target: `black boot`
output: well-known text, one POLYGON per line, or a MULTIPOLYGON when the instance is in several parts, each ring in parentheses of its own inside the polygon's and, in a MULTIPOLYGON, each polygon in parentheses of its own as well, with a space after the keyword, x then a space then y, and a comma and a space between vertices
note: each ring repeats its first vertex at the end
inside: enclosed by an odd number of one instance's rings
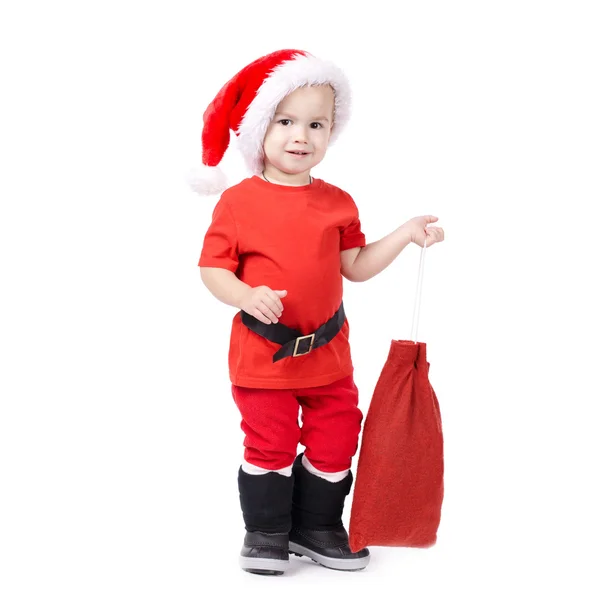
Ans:
POLYGON ((294 482, 292 513, 292 527, 289 538, 289 547, 291 552, 299 556, 305 556, 326 567, 339 570, 352 571, 365 568, 370 560, 370 552, 365 548, 354 554, 350 549, 347 532, 342 522, 342 516, 345 498, 350 491, 353 480, 351 471, 342 481, 333 483, 310 473, 302 465, 302 454, 295 460, 293 468, 294 482))
POLYGON ((291 510, 293 483, 293 477, 287 477, 275 472, 271 472, 261 475, 250 475, 239 468, 238 481, 240 500, 246 531, 240 558, 240 566, 246 571, 257 574, 272 575, 281 575, 289 567, 289 556, 288 547, 291 522, 291 510))

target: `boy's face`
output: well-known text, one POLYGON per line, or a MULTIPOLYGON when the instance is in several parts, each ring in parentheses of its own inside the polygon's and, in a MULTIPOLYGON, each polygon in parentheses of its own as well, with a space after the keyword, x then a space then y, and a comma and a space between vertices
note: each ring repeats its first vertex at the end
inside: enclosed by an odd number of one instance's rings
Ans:
POLYGON ((309 170, 322 161, 326 152, 333 124, 334 102, 334 92, 330 85, 300 87, 283 99, 278 106, 276 113, 267 130, 263 144, 265 171, 275 177, 279 175, 289 182, 308 183, 309 170), (294 154, 300 151, 304 154, 294 154))

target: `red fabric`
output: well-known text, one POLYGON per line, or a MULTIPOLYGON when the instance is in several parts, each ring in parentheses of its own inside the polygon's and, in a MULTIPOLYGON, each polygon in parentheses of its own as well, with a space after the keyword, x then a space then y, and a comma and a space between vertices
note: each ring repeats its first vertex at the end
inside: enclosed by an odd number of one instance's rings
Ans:
POLYGON ((436 542, 444 491, 443 480, 443 434, 438 400, 428 378, 429 369, 425 344, 393 340, 389 354, 374 391, 365 422, 356 475, 349 527, 350 547, 355 552, 367 546, 389 546, 428 547, 436 542))
POLYGON ((286 49, 271 53, 256 60, 242 69, 224 85, 205 111, 203 117, 204 125, 202 135, 202 141, 203 163, 208 166, 215 166, 221 161, 230 141, 230 129, 234 131, 237 136, 240 124, 249 106, 255 98, 258 90, 272 71, 282 63, 292 59, 296 55, 306 55, 306 51, 286 49))
MULTIPOLYGON (((320 179, 314 179, 312 184, 294 187, 269 183, 256 175, 226 190, 215 207, 211 223, 206 233, 199 263, 199 267, 217 267, 231 270, 239 279, 252 287, 265 285, 274 290, 287 290, 287 295, 281 299, 284 309, 280 322, 305 334, 312 333, 333 316, 340 306, 343 290, 340 251, 365 245, 357 208, 351 196, 344 191, 320 179)), ((326 385, 353 373, 349 341, 349 324, 347 319, 338 334, 327 344, 303 356, 287 357, 273 364, 272 356, 281 346, 262 337, 245 327, 238 313, 233 318, 229 351, 229 373, 232 384, 247 387, 277 389, 300 388, 326 385)))
POLYGON ((338 472, 350 468, 352 456, 356 453, 363 413, 358 409, 358 391, 351 375, 328 385, 310 388, 283 390, 246 388, 232 385, 233 396, 242 416, 241 427, 245 434, 245 460, 251 464, 267 469, 276 470, 290 466, 295 460, 299 443, 306 447, 305 455, 312 465, 323 472, 338 472), (301 427, 297 419, 300 407, 302 411, 301 427))

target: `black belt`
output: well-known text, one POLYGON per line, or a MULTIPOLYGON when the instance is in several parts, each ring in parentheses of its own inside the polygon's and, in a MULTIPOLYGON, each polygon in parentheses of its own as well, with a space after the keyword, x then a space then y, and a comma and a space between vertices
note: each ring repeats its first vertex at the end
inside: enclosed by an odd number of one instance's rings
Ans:
POLYGON ((283 346, 273 356, 273 363, 289 356, 295 357, 305 355, 317 348, 326 344, 334 338, 341 329, 345 321, 343 302, 336 313, 313 333, 303 336, 301 332, 280 323, 265 324, 244 311, 240 311, 242 323, 254 332, 270 341, 277 343, 283 346))

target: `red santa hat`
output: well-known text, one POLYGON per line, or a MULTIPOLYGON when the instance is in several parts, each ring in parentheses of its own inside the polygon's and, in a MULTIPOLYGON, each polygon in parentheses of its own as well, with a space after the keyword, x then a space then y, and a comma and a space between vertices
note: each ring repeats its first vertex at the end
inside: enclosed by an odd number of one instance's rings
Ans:
POLYGON ((350 85, 345 75, 336 65, 318 58, 304 51, 289 49, 274 52, 258 59, 246 66, 224 85, 205 111, 203 116, 202 145, 202 166, 190 175, 189 181, 192 188, 201 195, 221 194, 227 187, 226 177, 218 166, 229 146, 231 129, 238 137, 238 146, 251 173, 260 174, 263 169, 263 141, 268 127, 280 102, 293 91, 303 86, 330 84, 334 90, 334 123, 329 144, 334 142, 349 120, 351 103, 350 85))

